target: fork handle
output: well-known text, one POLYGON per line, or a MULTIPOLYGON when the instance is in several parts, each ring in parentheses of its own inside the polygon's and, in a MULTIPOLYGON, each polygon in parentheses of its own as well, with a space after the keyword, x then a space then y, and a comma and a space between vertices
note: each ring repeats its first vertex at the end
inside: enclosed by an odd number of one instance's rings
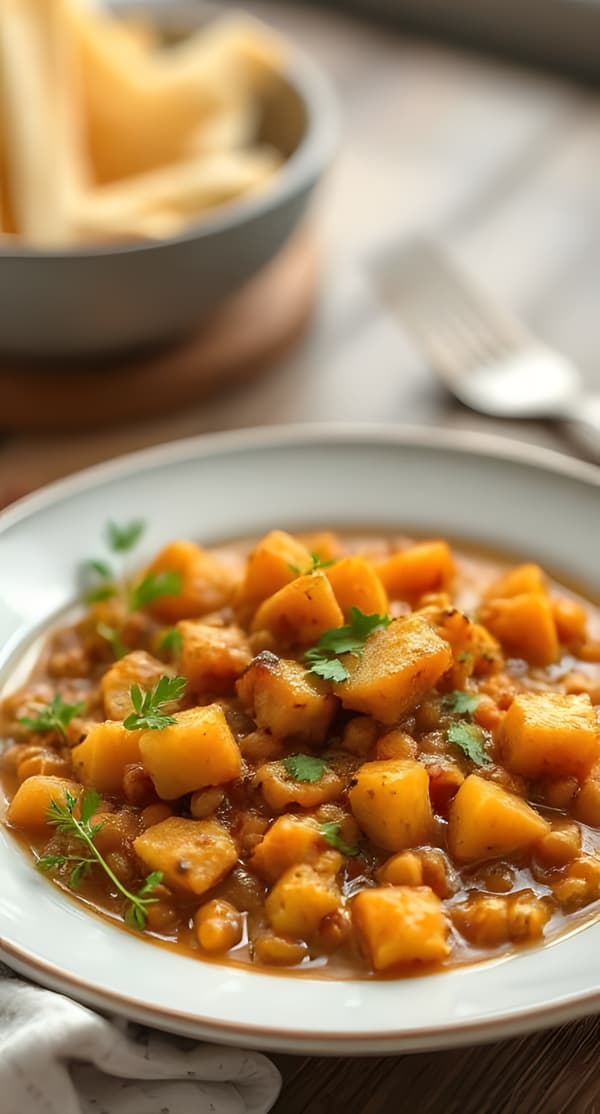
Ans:
POLYGON ((560 417, 563 419, 566 433, 586 456, 590 460, 600 464, 600 395, 583 395, 574 400, 560 417))

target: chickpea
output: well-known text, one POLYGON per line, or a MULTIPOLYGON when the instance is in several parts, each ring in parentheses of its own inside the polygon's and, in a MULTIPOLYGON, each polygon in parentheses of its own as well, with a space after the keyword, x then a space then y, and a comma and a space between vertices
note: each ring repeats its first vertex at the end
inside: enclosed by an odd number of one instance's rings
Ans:
POLYGON ((479 702, 475 710, 473 718, 478 725, 490 731, 494 731, 497 728, 503 717, 503 713, 490 695, 480 695, 479 702))
POLYGON ((397 729, 388 732, 378 740, 376 747, 376 759, 380 760, 393 759, 411 759, 416 757, 418 748, 415 740, 407 732, 397 729))
POLYGON ((426 848, 419 852, 422 868, 423 884, 428 886, 442 899, 450 897, 456 890, 456 883, 453 877, 450 865, 443 851, 434 847, 426 848))
POLYGON ((537 846, 537 856, 544 864, 553 867, 562 867, 577 857, 581 850, 581 833, 577 823, 566 821, 558 821, 553 823, 551 831, 541 839, 537 846))
POLYGON ((414 886, 421 886, 423 882, 423 872, 422 863, 419 855, 411 851, 405 851, 389 857, 376 872, 377 881, 384 884, 414 886))
POLYGON ((168 818, 173 815, 173 810, 169 805, 163 802, 159 802, 147 806, 142 810, 141 815, 142 826, 144 831, 168 818))
POLYGON ((368 716, 355 716, 347 723, 342 736, 342 748, 360 757, 365 756, 375 743, 378 733, 378 729, 374 720, 368 716))
POLYGON ((199 908, 195 915, 194 922, 197 940, 203 950, 212 954, 217 954, 227 952, 241 941, 243 933, 243 923, 241 914, 231 903, 218 899, 214 899, 199 908))
POLYGON ((125 767, 123 778, 123 793, 125 798, 129 803, 140 807, 153 801, 156 795, 152 779, 140 763, 131 763, 125 767))
POLYGON ((194 792, 191 797, 190 806, 191 815, 196 819, 203 819, 213 814, 222 802, 224 798, 224 793, 222 789, 218 787, 212 787, 194 792))
POLYGON ((119 880, 124 883, 131 882, 135 875, 135 869, 132 857, 123 851, 110 851, 105 856, 107 864, 119 880))
POLYGON ((154 892, 160 899, 146 907, 148 929, 160 935, 173 935, 180 919, 175 903, 171 900, 169 891, 165 887, 161 887, 154 892))
POLYGON ((253 955, 255 962, 272 966, 298 966, 309 953, 308 946, 305 942, 292 940, 288 937, 280 936, 270 933, 266 933, 255 938, 253 949, 253 955))
POLYGON ((345 944, 352 934, 352 925, 350 915, 347 910, 339 910, 324 917, 320 923, 318 935, 318 942, 322 950, 328 953, 333 952, 345 944))
POLYGON ((264 730, 259 729, 240 739, 240 749, 244 758, 248 761, 256 764, 276 760, 285 756, 285 748, 282 742, 264 730))

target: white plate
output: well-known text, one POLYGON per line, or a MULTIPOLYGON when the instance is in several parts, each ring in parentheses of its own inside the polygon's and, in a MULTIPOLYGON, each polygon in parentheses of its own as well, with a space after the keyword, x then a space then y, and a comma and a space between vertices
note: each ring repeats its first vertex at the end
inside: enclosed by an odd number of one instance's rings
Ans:
MULTIPOLYGON (((207 543, 274 527, 359 526, 406 528, 477 540, 532 557, 598 589, 600 471, 549 453, 483 437, 364 427, 257 431, 199 439, 150 450, 83 473, 32 496, 0 516, 0 681, 5 681, 31 635, 73 599, 77 564, 98 551, 104 521, 143 516, 149 524, 140 555, 141 561, 170 537, 190 536, 207 543)), ((0 828, 0 954, 17 970, 83 1001, 170 1030, 258 1048, 324 1053, 392 1052, 439 1047, 504 1036, 600 1009, 600 922, 553 944, 497 961, 404 981, 333 981, 259 973, 195 961, 147 943, 87 913, 38 874, 5 830, 0 828)))

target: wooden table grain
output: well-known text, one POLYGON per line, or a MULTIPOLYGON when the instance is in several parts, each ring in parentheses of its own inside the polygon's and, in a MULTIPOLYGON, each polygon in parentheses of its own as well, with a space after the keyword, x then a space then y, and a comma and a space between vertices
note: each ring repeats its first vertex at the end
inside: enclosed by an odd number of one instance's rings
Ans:
MULTIPOLYGON (((447 398, 395 322, 377 306, 364 273, 364 261, 372 252, 389 251, 406 235, 422 228, 443 235, 492 292, 515 308, 544 339, 560 347, 579 364, 589 390, 600 390, 600 94, 557 78, 372 27, 336 13, 289 3, 246 0, 245 6, 273 22, 311 52, 333 76, 344 112, 343 137, 337 162, 320 195, 315 211, 325 256, 321 310, 309 337, 296 355, 257 384, 223 394, 183 414, 106 431, 61 437, 14 437, 0 444, 0 501, 77 468, 137 447, 205 431, 279 422, 332 420, 387 421, 491 430, 562 449, 567 447, 560 427, 530 423, 497 424, 470 413, 447 398)), ((600 1111, 600 1021, 590 1018, 561 1028, 515 1040, 449 1051, 370 1059, 274 1057, 283 1074, 284 1088, 274 1114, 524 1114, 593 1114, 600 1111)))

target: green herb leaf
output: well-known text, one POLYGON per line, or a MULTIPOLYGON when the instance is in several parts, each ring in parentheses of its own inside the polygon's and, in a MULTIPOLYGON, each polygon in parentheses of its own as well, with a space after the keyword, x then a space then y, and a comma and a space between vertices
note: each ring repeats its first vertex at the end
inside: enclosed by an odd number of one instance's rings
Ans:
POLYGON ((67 856, 61 855, 46 855, 37 858, 35 866, 42 872, 47 872, 55 869, 65 864, 68 860, 67 856))
POLYGON ((447 737, 449 742, 459 747, 476 766, 483 766, 489 764, 490 760, 484 748, 484 737, 480 728, 463 720, 450 725, 447 731, 447 737))
POLYGON ((183 638, 179 630, 175 627, 171 627, 164 632, 161 637, 158 644, 159 650, 170 652, 174 657, 179 657, 183 648, 183 638))
POLYGON ((319 829, 322 836, 329 845, 343 854, 350 857, 356 857, 359 853, 359 849, 346 843, 340 834, 341 828, 340 824, 336 822, 325 822, 320 824, 319 829))
POLYGON ((306 569, 301 569, 300 567, 293 564, 289 564, 289 568, 297 575, 308 575, 316 571, 328 568, 335 564, 335 560, 324 560, 317 554, 312 551, 310 555, 311 563, 306 569))
POLYGON ((93 572, 104 579, 110 579, 114 578, 114 573, 110 564, 104 560, 96 559, 89 559, 84 564, 84 569, 93 572))
POLYGON ((97 602, 101 602, 114 597, 117 595, 117 586, 111 583, 112 584, 104 584, 92 589, 85 593, 84 598, 84 602, 88 604, 92 604, 97 602))
POLYGON ((137 893, 137 896, 145 896, 150 893, 151 893, 162 883, 164 875, 162 871, 154 871, 147 875, 137 893))
POLYGON ((112 521, 108 522, 106 528, 107 539, 109 546, 113 552, 128 552, 136 545, 145 530, 146 524, 144 520, 138 519, 129 522, 121 527, 112 521))
POLYGON ((38 732, 56 731, 64 738, 66 738, 66 728, 71 721, 82 712, 84 707, 84 703, 68 704, 63 701, 60 694, 56 694, 49 705, 42 709, 35 718, 27 717, 22 717, 17 721, 32 730, 38 732))
POLYGON ((90 859, 81 859, 71 872, 69 879, 69 885, 72 890, 77 890, 80 886, 84 876, 88 871, 94 860, 90 859))
POLYGON ((302 754, 297 754, 286 757, 283 761, 283 765, 287 773, 297 781, 302 782, 315 783, 321 779, 328 764, 323 758, 302 754))
POLYGON ((97 633, 108 642, 111 646, 115 659, 118 660, 124 657, 129 652, 122 639, 121 634, 117 629, 100 622, 96 627, 97 633))
POLYGON ((86 792, 81 801, 80 810, 80 816, 83 824, 89 824, 92 817, 98 809, 101 803, 101 795, 95 790, 90 790, 86 792))
POLYGON ((305 653, 305 660, 308 664, 310 672, 314 673, 323 679, 339 682, 346 680, 350 674, 343 662, 339 661, 339 656, 348 653, 360 658, 367 638, 375 631, 387 627, 391 621, 389 617, 376 614, 367 615, 357 608, 352 606, 350 613, 350 623, 346 625, 326 631, 321 637, 316 646, 305 653))
POLYGON ((161 710, 162 706, 180 698, 186 686, 186 678, 180 676, 173 678, 164 675, 149 692, 143 693, 140 687, 135 684, 131 686, 130 695, 134 710, 124 721, 123 725, 128 730, 159 730, 176 722, 174 716, 165 714, 161 710))
POLYGON ((182 578, 180 573, 173 570, 165 570, 158 573, 149 573, 136 585, 132 588, 129 603, 130 611, 136 611, 142 609, 152 602, 164 596, 175 596, 180 594, 182 589, 182 578))
POLYGON ((480 701, 480 695, 457 690, 445 695, 442 700, 442 706, 445 710, 450 711, 456 714, 472 717, 480 701))

